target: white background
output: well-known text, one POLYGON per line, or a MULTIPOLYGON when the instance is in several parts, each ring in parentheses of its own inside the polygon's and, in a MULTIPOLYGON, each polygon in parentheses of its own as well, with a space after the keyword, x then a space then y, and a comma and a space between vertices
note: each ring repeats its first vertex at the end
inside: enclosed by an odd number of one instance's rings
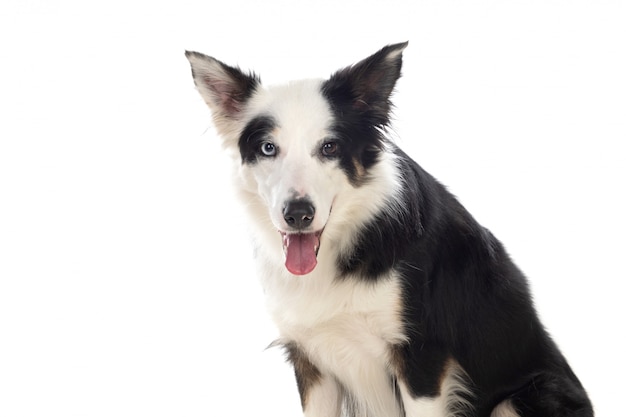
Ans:
POLYGON ((622 413, 625 364, 624 240, 626 233, 624 142, 626 138, 626 5, 620 1, 505 1, 260 1, 92 2, 3 0, 0 6, 0 416, 299 416, 299 402, 292 374, 278 350, 263 350, 277 334, 266 317, 240 212, 230 192, 227 165, 206 108, 194 88, 183 50, 197 50, 260 73, 269 84, 304 77, 323 77, 370 54, 386 44, 409 40, 403 74, 396 93, 395 131, 401 146, 452 190, 478 219, 498 236, 529 277, 540 314, 592 397, 599 416, 622 413))

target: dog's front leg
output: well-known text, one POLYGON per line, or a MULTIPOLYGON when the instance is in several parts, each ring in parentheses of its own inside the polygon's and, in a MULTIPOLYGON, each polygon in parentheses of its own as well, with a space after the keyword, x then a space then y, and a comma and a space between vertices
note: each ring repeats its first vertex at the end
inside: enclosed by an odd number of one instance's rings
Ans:
POLYGON ((340 417, 341 413, 342 401, 341 391, 335 379, 330 376, 326 375, 320 377, 312 386, 308 387, 307 391, 303 393, 301 389, 301 398, 304 415, 306 417, 340 417))
POLYGON ((288 343, 283 346, 286 348, 288 359, 293 365, 299 392, 303 411, 306 417, 340 417, 341 413, 342 401, 341 389, 334 377, 322 374, 318 368, 311 362, 306 354, 294 343, 288 343))

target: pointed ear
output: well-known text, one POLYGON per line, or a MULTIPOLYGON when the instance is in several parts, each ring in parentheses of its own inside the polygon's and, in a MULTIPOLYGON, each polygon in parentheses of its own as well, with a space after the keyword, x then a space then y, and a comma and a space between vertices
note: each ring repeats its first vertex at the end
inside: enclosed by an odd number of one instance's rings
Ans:
POLYGON ((260 84, 260 78, 253 73, 245 74, 238 68, 231 67, 213 58, 197 52, 186 51, 186 55, 191 65, 193 79, 200 94, 212 112, 216 126, 222 133, 226 133, 224 129, 228 130, 229 125, 238 120, 246 103, 260 84))
POLYGON ((341 70, 334 74, 325 84, 324 91, 333 103, 351 106, 354 110, 364 113, 373 118, 374 122, 383 126, 388 123, 391 106, 390 97, 396 83, 400 76, 402 61, 402 52, 408 46, 408 42, 386 46, 374 54, 352 66, 341 70))

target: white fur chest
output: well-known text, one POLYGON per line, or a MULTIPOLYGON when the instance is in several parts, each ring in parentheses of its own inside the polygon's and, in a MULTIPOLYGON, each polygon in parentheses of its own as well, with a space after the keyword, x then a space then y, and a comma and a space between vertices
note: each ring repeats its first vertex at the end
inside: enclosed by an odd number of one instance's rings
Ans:
POLYGON ((388 390, 391 372, 389 365, 389 346, 405 341, 401 316, 401 292, 400 283, 394 272, 372 284, 348 277, 341 280, 333 280, 335 269, 321 263, 312 274, 302 277, 295 277, 287 274, 278 269, 265 270, 262 277, 270 313, 279 329, 282 342, 295 342, 322 373, 337 379, 356 397, 368 403, 373 399, 381 403, 365 405, 371 410, 393 409, 395 400, 394 395, 380 396, 381 390, 388 390))
POLYGON ((284 266, 279 269, 269 268, 262 272, 262 281, 270 313, 281 333, 281 337, 290 338, 295 341, 304 341, 319 332, 340 331, 343 335, 350 334, 356 338, 360 336, 377 338, 386 343, 398 343, 404 341, 404 336, 401 319, 401 294, 400 283, 393 272, 386 277, 380 278, 375 282, 365 282, 349 277, 334 279, 336 271, 321 263, 316 270, 306 276, 297 277, 284 272, 284 266))

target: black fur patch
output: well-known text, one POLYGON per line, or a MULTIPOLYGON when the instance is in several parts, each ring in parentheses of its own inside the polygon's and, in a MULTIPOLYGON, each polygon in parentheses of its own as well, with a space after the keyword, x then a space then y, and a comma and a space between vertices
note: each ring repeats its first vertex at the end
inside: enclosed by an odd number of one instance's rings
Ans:
POLYGON ((261 156, 260 151, 261 144, 270 138, 271 132, 276 128, 277 124, 275 120, 269 116, 258 116, 249 122, 244 129, 239 139, 239 147, 242 163, 254 164, 261 156))
POLYGON ((382 211, 363 229, 353 250, 338 260, 344 279, 359 279, 375 282, 392 269, 400 274, 403 285, 403 314, 409 343, 395 347, 393 353, 395 365, 413 395, 433 397, 440 393, 441 377, 448 359, 454 359, 468 375, 475 416, 488 416, 498 403, 509 397, 522 415, 593 416, 593 411, 585 391, 560 352, 543 327, 534 309, 526 278, 510 259, 501 243, 486 229, 481 226, 446 189, 400 150, 396 150, 403 175, 402 211, 398 213, 391 209, 382 211))

